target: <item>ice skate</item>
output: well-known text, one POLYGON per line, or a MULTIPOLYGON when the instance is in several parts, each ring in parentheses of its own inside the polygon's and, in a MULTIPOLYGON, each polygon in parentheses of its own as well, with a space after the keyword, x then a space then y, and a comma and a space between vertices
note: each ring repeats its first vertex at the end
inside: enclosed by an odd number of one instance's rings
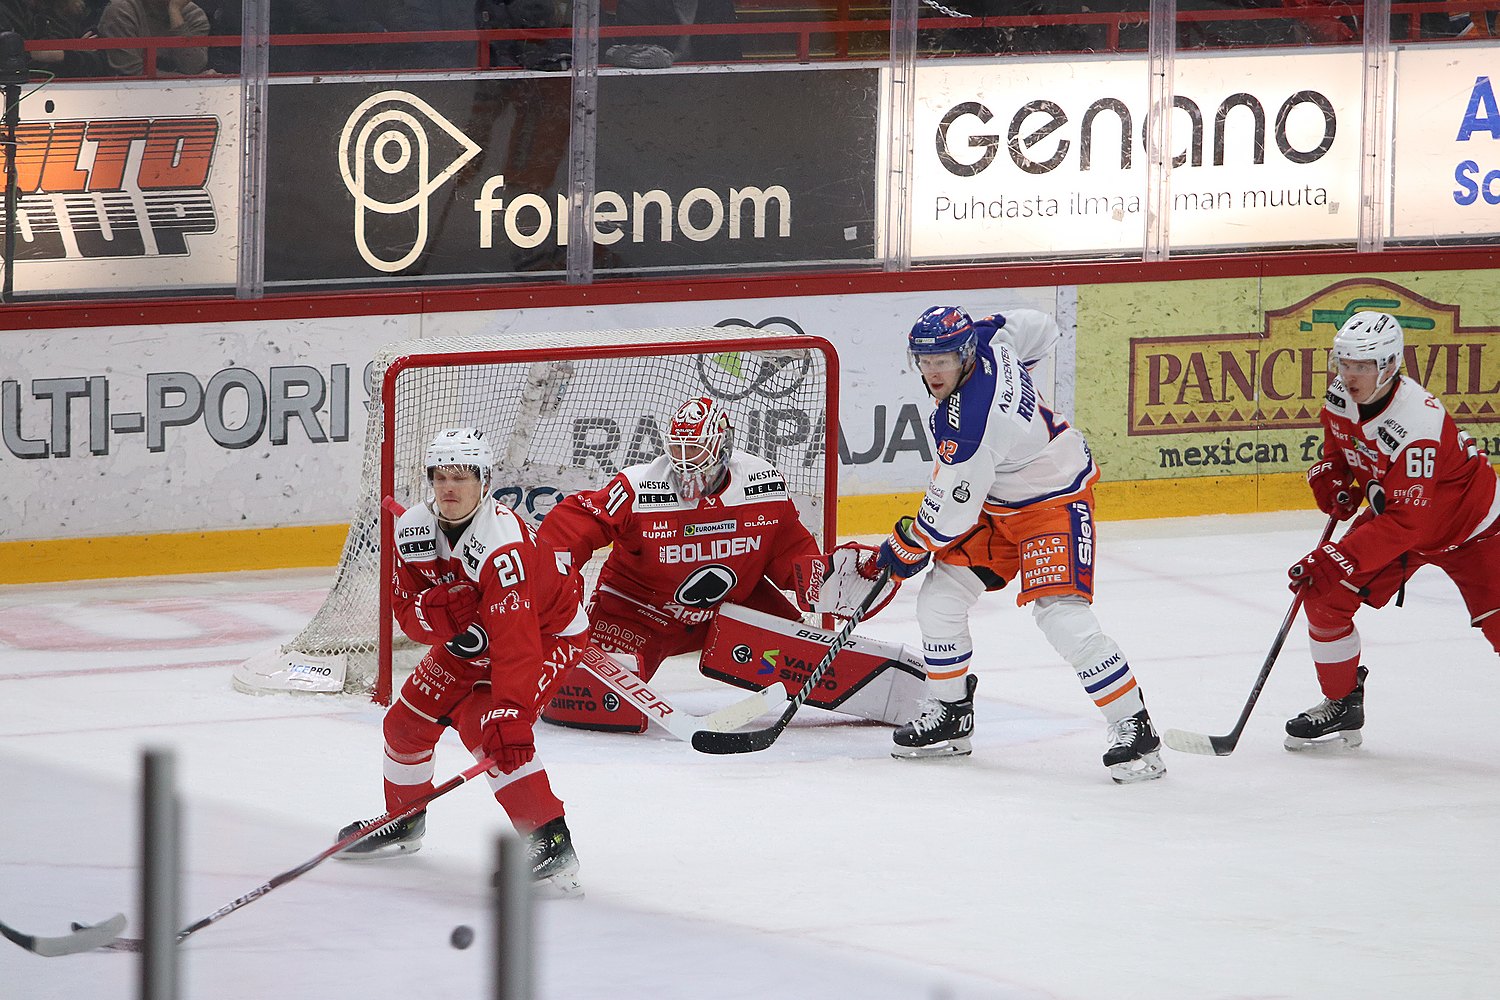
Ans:
POLYGON ((1317 705, 1305 711, 1286 723, 1285 748, 1290 751, 1325 749, 1354 749, 1362 744, 1364 681, 1368 671, 1362 665, 1357 672, 1357 683, 1353 690, 1342 699, 1334 700, 1325 698, 1317 705))
POLYGON ((564 818, 558 817, 534 832, 529 839, 528 858, 534 889, 539 896, 582 898, 583 892, 578 876, 580 865, 564 818))
MULTIPOLYGON (((383 859, 419 851, 425 831, 425 810, 408 817, 388 823, 366 836, 335 856, 342 860, 359 861, 383 859)), ((375 820, 352 822, 339 831, 339 841, 359 830, 369 827, 375 820)))
POLYGON ((893 758, 906 760, 939 757, 968 756, 972 751, 970 738, 974 727, 973 698, 977 685, 977 677, 970 673, 966 679, 966 695, 962 700, 953 702, 931 700, 918 718, 898 728, 892 736, 898 749, 892 751, 893 758))
POLYGON ((1114 782, 1123 784, 1155 779, 1167 773, 1160 752, 1161 741, 1153 726, 1147 711, 1143 708, 1140 712, 1111 724, 1108 733, 1109 743, 1103 756, 1103 763, 1107 767, 1114 782))

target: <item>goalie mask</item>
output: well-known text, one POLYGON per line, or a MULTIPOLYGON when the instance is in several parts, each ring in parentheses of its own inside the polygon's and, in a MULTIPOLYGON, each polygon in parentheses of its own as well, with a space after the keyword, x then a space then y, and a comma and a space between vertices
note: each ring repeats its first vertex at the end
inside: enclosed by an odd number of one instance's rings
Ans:
POLYGON ((1380 397, 1399 373, 1404 353, 1404 336, 1399 321, 1388 313, 1372 311, 1359 311, 1350 316, 1343 324, 1334 339, 1331 357, 1348 387, 1352 370, 1346 372, 1345 363, 1374 362, 1376 374, 1373 388, 1368 398, 1357 402, 1369 403, 1380 397))
POLYGON ((465 497, 464 510, 442 509, 449 504, 439 497, 435 486, 427 504, 441 519, 450 523, 461 523, 471 517, 490 490, 494 460, 491 448, 482 431, 471 428, 452 428, 439 431, 428 446, 425 462, 426 473, 430 485, 434 484, 435 474, 439 469, 450 475, 472 473, 479 488, 470 505, 465 497))
POLYGON ((721 486, 733 448, 733 429, 724 405, 710 397, 695 397, 684 402, 675 413, 668 428, 666 446, 672 475, 680 497, 691 500, 712 493, 721 486))

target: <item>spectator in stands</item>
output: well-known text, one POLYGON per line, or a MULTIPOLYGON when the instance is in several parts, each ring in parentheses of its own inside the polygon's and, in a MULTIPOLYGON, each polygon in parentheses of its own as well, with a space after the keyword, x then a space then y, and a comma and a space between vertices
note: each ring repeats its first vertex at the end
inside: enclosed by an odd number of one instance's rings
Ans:
MULTIPOLYGON (((369 34, 386 32, 383 4, 372 4, 354 0, 274 0, 271 6, 271 34, 369 34)), ((388 68, 399 63, 399 55, 391 46, 379 44, 351 43, 345 44, 310 46, 272 46, 270 58, 272 70, 293 72, 354 71, 388 68)))
MULTIPOLYGON (((484 30, 559 28, 569 23, 566 5, 554 0, 479 0, 477 8, 479 27, 484 30)), ((520 66, 528 70, 565 71, 571 69, 572 55, 571 39, 560 39, 499 41, 491 44, 491 62, 497 66, 520 66)))
MULTIPOLYGON (((653 38, 605 38, 603 61, 611 65, 633 68, 665 68, 681 61, 726 62, 741 59, 742 51, 739 35, 657 36, 653 38)), ((711 24, 735 24, 737 20, 733 0, 618 0, 614 21, 617 26, 641 26, 711 24)))
MULTIPOLYGON (((99 37, 114 38, 201 37, 209 34, 209 19, 202 9, 190 0, 110 0, 99 22, 99 37)), ((195 75, 204 73, 208 67, 208 47, 160 48, 156 52, 158 72, 162 75, 195 75)), ((117 75, 140 76, 144 71, 144 49, 113 49, 106 52, 108 64, 117 75)))
MULTIPOLYGON (((15 31, 28 41, 94 38, 95 34, 89 21, 89 12, 82 0, 0 0, 0 31, 15 31)), ((29 51, 29 61, 33 69, 45 71, 59 77, 92 77, 109 75, 104 53, 99 51, 55 50, 29 51)))

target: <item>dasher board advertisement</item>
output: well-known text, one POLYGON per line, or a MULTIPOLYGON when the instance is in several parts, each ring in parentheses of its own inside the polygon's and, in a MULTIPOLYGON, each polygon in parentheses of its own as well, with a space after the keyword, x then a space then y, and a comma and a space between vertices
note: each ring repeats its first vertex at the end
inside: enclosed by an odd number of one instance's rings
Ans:
MULTIPOLYGON (((934 260, 1140 252, 1144 244, 1147 206, 1148 66, 1145 57, 1060 60, 1012 58, 984 63, 919 65, 916 75, 912 253, 915 259, 934 260)), ((1359 51, 1310 52, 1243 55, 1177 54, 1170 144, 1175 156, 1170 178, 1170 238, 1173 249, 1266 247, 1355 241, 1357 236, 1362 71, 1359 51)))
MULTIPOLYGON (((570 78, 496 75, 474 79, 277 85, 271 88, 266 279, 269 284, 408 282, 425 278, 473 279, 502 274, 554 275, 567 271, 570 78)), ((743 264, 869 262, 874 258, 878 71, 841 69, 762 72, 698 72, 600 77, 593 229, 595 271, 622 275, 743 264)))
POLYGON ((21 101, 16 165, 21 196, 17 217, 13 286, 18 296, 34 293, 226 288, 235 285, 239 239, 239 86, 236 80, 52 85, 34 90, 21 101))
POLYGON ((1490 44, 1471 49, 1461 45, 1399 50, 1396 56, 1398 86, 1395 91, 1391 236, 1402 241, 1500 235, 1500 101, 1496 95, 1495 48, 1490 44))

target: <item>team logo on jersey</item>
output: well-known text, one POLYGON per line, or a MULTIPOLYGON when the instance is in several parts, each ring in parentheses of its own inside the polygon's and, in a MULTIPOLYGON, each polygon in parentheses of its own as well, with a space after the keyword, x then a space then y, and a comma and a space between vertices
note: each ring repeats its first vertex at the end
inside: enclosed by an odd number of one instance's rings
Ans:
POLYGON ((706 535, 729 533, 738 530, 739 525, 737 520, 729 519, 716 522, 703 524, 685 524, 682 529, 684 537, 694 537, 706 535))
POLYGON ((960 504, 967 503, 971 498, 971 492, 969 488, 969 483, 965 480, 955 487, 952 495, 954 500, 960 504))
POLYGON ((737 584, 738 578, 730 568, 721 564, 713 564, 694 571, 678 588, 674 596, 675 601, 685 607, 703 609, 715 606, 724 600, 737 584))
POLYGON ((478 623, 472 625, 463 633, 455 637, 445 644, 448 651, 458 658, 465 660, 473 660, 485 654, 489 647, 488 635, 478 623))

